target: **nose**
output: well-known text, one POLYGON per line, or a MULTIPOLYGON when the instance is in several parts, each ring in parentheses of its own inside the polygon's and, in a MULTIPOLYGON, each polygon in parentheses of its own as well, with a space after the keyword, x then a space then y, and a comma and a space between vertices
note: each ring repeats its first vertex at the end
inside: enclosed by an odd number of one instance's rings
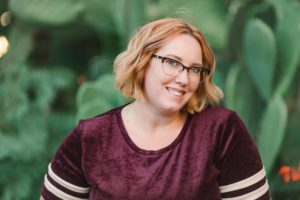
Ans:
POLYGON ((175 82, 182 85, 187 85, 189 82, 189 77, 188 70, 184 70, 180 72, 176 77, 175 82))

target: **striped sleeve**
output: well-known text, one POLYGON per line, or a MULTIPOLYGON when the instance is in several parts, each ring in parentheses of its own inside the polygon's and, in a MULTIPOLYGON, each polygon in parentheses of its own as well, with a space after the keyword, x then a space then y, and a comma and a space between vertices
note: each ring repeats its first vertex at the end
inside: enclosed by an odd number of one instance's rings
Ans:
POLYGON ((266 178, 266 173, 256 146, 253 140, 249 134, 243 123, 236 114, 232 114, 228 122, 223 128, 219 144, 218 155, 218 167, 220 171, 218 179, 221 196, 223 200, 270 200, 268 182, 266 178))
POLYGON ((82 123, 78 123, 80 124, 70 132, 58 149, 52 161, 48 166, 48 171, 44 177, 44 181, 41 192, 40 200, 81 200, 88 199, 89 195, 89 186, 86 180, 82 167, 82 155, 81 136, 80 138, 82 123))

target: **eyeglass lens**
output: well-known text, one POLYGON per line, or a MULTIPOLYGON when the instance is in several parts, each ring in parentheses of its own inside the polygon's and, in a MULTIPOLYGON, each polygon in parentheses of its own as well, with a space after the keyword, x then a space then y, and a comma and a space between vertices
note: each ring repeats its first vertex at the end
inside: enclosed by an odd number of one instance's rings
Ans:
POLYGON ((188 74, 191 81, 196 82, 200 82, 200 83, 204 82, 206 77, 207 77, 209 71, 205 69, 198 67, 191 67, 187 69, 184 65, 179 62, 175 60, 168 58, 163 58, 162 61, 162 67, 164 72, 168 75, 172 76, 176 76, 178 75, 186 69, 187 71, 188 69, 188 74))

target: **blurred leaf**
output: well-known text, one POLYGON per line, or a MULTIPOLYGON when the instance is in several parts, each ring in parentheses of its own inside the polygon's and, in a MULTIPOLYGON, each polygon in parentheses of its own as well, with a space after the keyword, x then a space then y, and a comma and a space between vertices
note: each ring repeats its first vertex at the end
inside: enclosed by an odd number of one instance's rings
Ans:
POLYGON ((22 176, 16 177, 8 183, 6 184, 5 188, 6 188, 4 193, 2 194, 1 199, 4 200, 19 199, 23 199, 27 197, 31 190, 32 180, 25 172, 22 176))
POLYGON ((275 65, 276 53, 276 48, 274 35, 271 29, 262 21, 258 19, 252 19, 247 23, 244 35, 244 50, 246 65, 251 77, 254 81, 256 87, 262 97, 267 100, 271 96, 272 92, 272 84, 275 65))
POLYGON ((33 105, 37 106, 42 110, 47 112, 49 108, 49 104, 53 101, 56 96, 57 92, 63 89, 70 87, 75 80, 74 72, 65 67, 59 66, 48 66, 43 69, 39 69, 31 70, 26 78, 28 86, 32 95, 34 96, 33 101, 33 105))
POLYGON ((117 11, 114 6, 115 6, 115 4, 116 0, 103 1, 95 0, 85 0, 85 12, 83 13, 83 17, 87 23, 91 26, 98 32, 102 34, 107 33, 114 33, 116 29, 116 27, 113 20, 113 14, 117 11))
POLYGON ((285 132, 287 121, 287 107, 281 96, 274 96, 269 103, 266 109, 261 122, 261 127, 259 136, 258 141, 258 147, 260 151, 261 155, 267 174, 270 174, 275 160, 278 154, 282 144, 285 132))
POLYGON ((24 118, 20 120, 15 120, 15 124, 23 128, 17 129, 15 134, 9 133, 0 132, 0 160, 5 159, 17 160, 21 161, 28 160, 38 157, 43 152, 46 142, 47 136, 47 132, 45 129, 45 119, 38 114, 32 110, 32 112, 27 114, 23 116, 24 118), (26 149, 26 151, 23 150, 26 149))
POLYGON ((29 29, 29 28, 19 24, 16 24, 11 30, 8 37, 10 45, 8 53, 0 61, 0 79, 1 83, 0 92, 0 110, 2 113, 2 119, 6 124, 8 119, 9 120, 13 121, 22 117, 29 109, 29 102, 26 93, 24 90, 24 85, 26 85, 23 78, 28 74, 27 65, 24 63, 32 51, 33 45, 32 37, 33 31, 29 29))
POLYGON ((300 116, 300 112, 298 111, 291 116, 287 123, 287 129, 283 144, 282 145, 280 152, 280 157, 283 162, 283 164, 292 166, 296 166, 300 162, 300 158, 299 154, 300 150, 300 126, 299 122, 300 116))
POLYGON ((105 74, 100 77, 94 82, 87 82, 82 85, 79 89, 77 96, 77 106, 80 107, 85 104, 87 104, 95 99, 105 99, 113 105, 117 105, 121 103, 124 103, 124 98, 122 98, 122 96, 119 91, 117 91, 114 87, 114 80, 112 75, 110 74, 105 74))
POLYGON ((241 48, 242 50, 242 43, 243 37, 244 27, 248 18, 247 17, 248 12, 250 5, 246 4, 242 6, 240 0, 233 0, 231 4, 230 5, 232 12, 231 10, 230 14, 232 18, 232 22, 231 20, 228 36, 228 41, 229 53, 236 57, 237 60, 241 57, 242 53, 241 48))
POLYGON ((261 114, 260 110, 264 107, 262 100, 259 96, 257 91, 254 86, 247 72, 240 63, 235 63, 231 68, 227 76, 226 82, 225 93, 225 106, 236 111, 241 117, 245 123, 245 124, 252 136, 257 137, 257 132, 258 128, 257 124, 257 120, 261 118, 261 114))
POLYGON ((217 86, 221 88, 221 90, 224 90, 225 86, 225 83, 224 78, 221 73, 217 70, 214 72, 213 79, 213 81, 217 86))
MULTIPOLYGON (((9 50, 7 54, 0 59, 0 70, 13 70, 11 66, 7 66, 12 63, 21 65, 19 64, 23 62, 24 62, 31 52, 33 47, 33 43, 32 38, 33 31, 26 27, 19 24, 16 24, 10 31, 8 37, 9 45, 9 50)), ((3 72, 2 76, 5 73, 3 72)))
POLYGON ((276 31, 276 35, 278 50, 278 72, 277 74, 279 83, 277 84, 276 93, 279 95, 285 95, 290 87, 295 76, 300 60, 300 42, 299 38, 300 32, 300 4, 297 2, 291 2, 285 9, 282 17, 279 21, 276 31))
POLYGON ((109 54, 114 57, 116 53, 120 52, 120 47, 122 43, 124 43, 122 35, 120 35, 118 26, 116 21, 116 17, 118 16, 120 11, 116 4, 120 2, 120 0, 116 1, 116 0, 105 1, 93 0, 85 0, 86 8, 83 14, 83 18, 85 23, 86 23, 96 31, 99 39, 101 43, 101 47, 105 47, 105 54, 109 54))
POLYGON ((77 96, 77 102, 78 112, 77 119, 91 117, 109 110, 110 109, 123 104, 126 102, 122 96, 119 91, 114 88, 114 80, 111 74, 106 74, 99 77, 98 81, 84 83, 79 89, 77 96))
POLYGON ((231 67, 227 75, 225 91, 225 103, 226 107, 231 108, 235 108, 236 102, 236 98, 235 94, 236 90, 238 75, 240 74, 241 68, 237 63, 232 66, 231 67))
POLYGON ((90 76, 93 80, 104 74, 110 73, 111 75, 113 72, 113 58, 111 58, 106 55, 101 55, 103 56, 98 56, 94 57, 91 61, 91 64, 89 70, 89 78, 90 76))
POLYGON ((21 0, 23 1, 15 0, 9 0, 9 7, 12 12, 17 17, 23 20, 31 22, 52 25, 60 25, 68 23, 74 20, 84 8, 84 4, 80 1, 68 0, 21 0))
POLYGON ((101 88, 101 93, 103 96, 104 97, 114 105, 116 106, 122 104, 126 102, 126 101, 122 95, 114 86, 114 81, 115 83, 113 76, 110 74, 105 74, 100 77, 96 83, 96 88, 97 86, 100 90, 101 88))
POLYGON ((270 179, 268 180, 270 184, 270 189, 272 192, 272 199, 279 200, 300 200, 300 194, 299 196, 300 187, 300 181, 296 182, 286 183, 283 181, 283 178, 277 175, 278 176, 274 176, 273 179, 270 179))
POLYGON ((98 99, 101 95, 101 91, 100 89, 96 87, 94 82, 86 82, 80 87, 77 93, 77 106, 80 107, 81 105, 88 104, 91 100, 98 99))
POLYGON ((276 15, 279 21, 283 18, 284 14, 284 13, 286 9, 289 5, 290 4, 296 3, 294 2, 297 0, 267 0, 265 1, 269 3, 275 8, 276 14, 276 15))
POLYGON ((49 134, 47 142, 47 151, 48 155, 54 155, 57 149, 63 140, 70 131, 71 130, 75 127, 76 123, 76 114, 75 110, 73 111, 65 110, 61 110, 59 111, 52 111, 48 118, 47 117, 47 122, 49 133, 49 134))
POLYGON ((218 49, 224 49, 226 45, 226 40, 228 35, 229 27, 229 19, 227 15, 227 8, 222 1, 216 0, 207 0, 203 1, 195 0, 188 0, 184 1, 180 0, 175 0, 171 1, 161 1, 159 6, 163 10, 161 11, 165 16, 178 17, 186 19, 194 24, 199 27, 213 48, 218 49))
MULTIPOLYGON (((1 82, 0 95, 0 109, 2 112, 1 114, 5 123, 12 122, 17 119, 20 119, 30 110, 28 97, 25 91, 23 90, 24 82, 21 78, 28 74, 26 67, 21 64, 10 64, 6 66, 10 69, 6 69, 4 74, 5 76, 1 82)), ((0 122, 1 125, 4 122, 0 122)))
POLYGON ((70 70, 65 67, 59 68, 53 68, 50 66, 32 66, 28 64, 31 60, 32 48, 35 48, 33 37, 35 36, 35 31, 24 24, 15 23, 11 30, 9 37, 10 47, 9 51, 0 62, 0 137, 0 175, 0 198, 9 200, 14 199, 31 199, 32 188, 33 182, 36 182, 36 176, 42 177, 40 171, 37 173, 38 166, 42 165, 48 156, 50 151, 46 148, 49 134, 47 119, 48 115, 51 111, 50 107, 57 96, 58 91, 65 89, 74 83, 73 74, 70 70), (25 162, 30 163, 30 169, 24 166, 25 162), (33 166, 36 161, 37 166, 33 166))
POLYGON ((144 0, 118 0, 120 1, 116 1, 116 3, 115 10, 119 11, 115 13, 114 18, 115 16, 116 27, 122 39, 123 45, 127 45, 128 38, 133 34, 135 30, 145 22, 145 5, 144 0))
POLYGON ((91 100, 88 104, 84 104, 79 107, 78 111, 77 120, 89 118, 103 113, 107 111, 112 108, 113 108, 113 106, 110 102, 103 98, 98 98, 100 99, 95 99, 91 100))
POLYGON ((41 180, 43 180, 44 174, 47 168, 48 163, 44 163, 40 160, 20 161, 15 161, 7 160, 1 163, 0 185, 4 187, 0 187, 0 199, 3 200, 8 199, 6 200, 19 199, 40 199, 38 198, 31 198, 30 194, 35 193, 39 194, 40 190, 35 188, 41 188, 41 180))

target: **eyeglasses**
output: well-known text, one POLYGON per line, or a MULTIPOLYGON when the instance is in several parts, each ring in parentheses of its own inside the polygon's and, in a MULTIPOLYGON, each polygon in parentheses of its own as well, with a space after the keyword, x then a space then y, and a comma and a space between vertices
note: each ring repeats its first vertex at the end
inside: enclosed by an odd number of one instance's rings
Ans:
POLYGON ((210 69, 209 69, 205 67, 198 67, 194 66, 190 67, 185 66, 177 60, 166 57, 156 55, 152 55, 152 57, 159 59, 162 61, 162 68, 165 74, 169 75, 170 76, 174 76, 174 77, 178 75, 185 70, 187 70, 189 77, 190 81, 195 82, 203 83, 210 73, 210 69))

